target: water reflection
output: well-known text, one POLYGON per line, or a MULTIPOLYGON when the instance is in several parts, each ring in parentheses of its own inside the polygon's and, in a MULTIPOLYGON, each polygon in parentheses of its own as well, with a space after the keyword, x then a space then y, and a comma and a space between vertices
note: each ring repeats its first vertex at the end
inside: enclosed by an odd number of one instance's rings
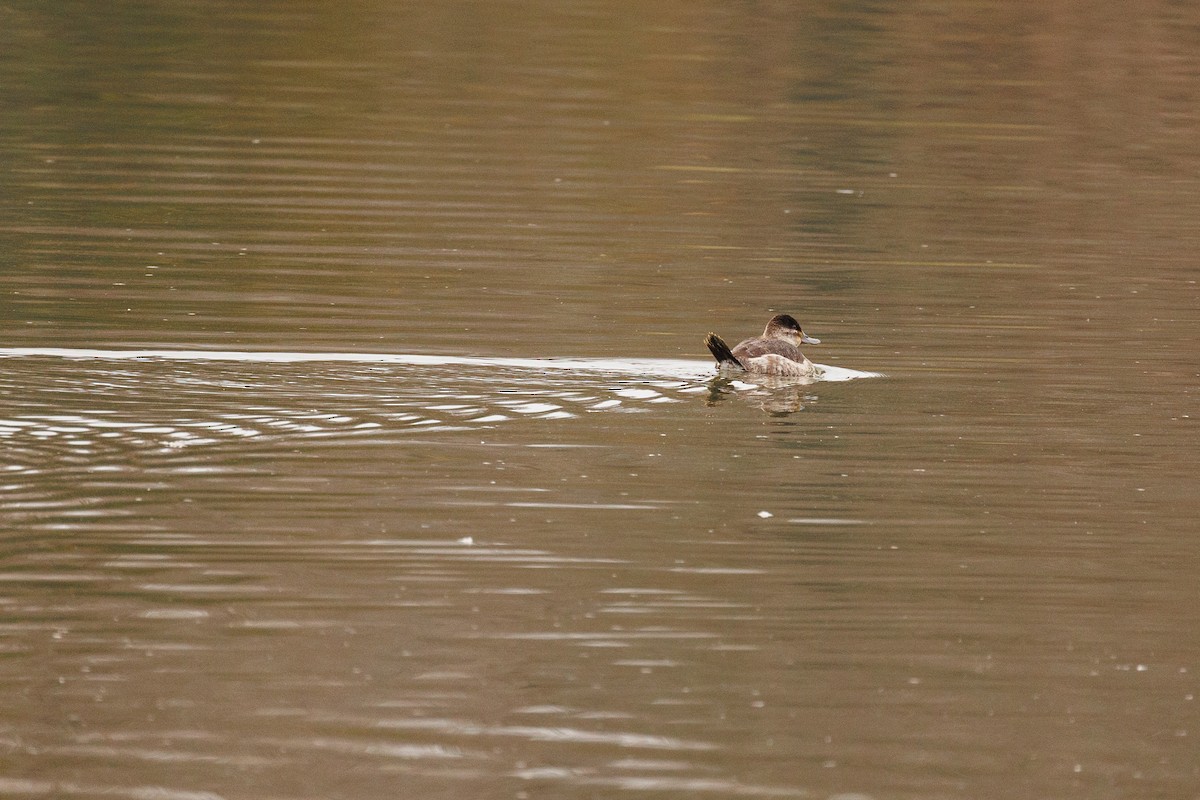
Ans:
POLYGON ((760 377, 752 380, 740 380, 722 377, 710 381, 709 386, 708 405, 714 405, 734 397, 755 404, 763 411, 776 416, 783 416, 803 410, 806 403, 815 402, 816 396, 808 388, 813 381, 807 380, 784 379, 760 377))

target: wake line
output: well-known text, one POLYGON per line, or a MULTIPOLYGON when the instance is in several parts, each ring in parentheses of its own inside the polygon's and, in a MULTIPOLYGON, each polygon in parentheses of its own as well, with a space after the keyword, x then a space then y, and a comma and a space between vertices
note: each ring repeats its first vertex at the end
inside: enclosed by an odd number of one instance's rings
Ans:
MULTIPOLYGON (((42 357, 85 360, 130 360, 219 361, 250 363, 351 363, 418 366, 447 366, 494 367, 539 370, 573 370, 647 377, 664 377, 692 380, 706 380, 715 376, 715 367, 712 362, 677 359, 523 358, 471 357, 413 354, 318 352, 243 351, 150 349, 109 349, 19 347, 0 349, 0 358, 42 357)), ((880 374, 818 364, 823 372, 819 380, 838 381, 881 376, 880 374)))
POLYGON ((44 357, 86 360, 159 360, 182 361, 225 361, 251 363, 290 363, 327 362, 406 365, 413 366, 447 366, 499 367, 540 370, 580 370, 648 375, 665 374, 675 377, 702 377, 714 370, 709 362, 667 359, 506 358, 405 354, 326 352, 241 351, 152 349, 106 349, 25 347, 21 348, 0 348, 0 358, 44 357))

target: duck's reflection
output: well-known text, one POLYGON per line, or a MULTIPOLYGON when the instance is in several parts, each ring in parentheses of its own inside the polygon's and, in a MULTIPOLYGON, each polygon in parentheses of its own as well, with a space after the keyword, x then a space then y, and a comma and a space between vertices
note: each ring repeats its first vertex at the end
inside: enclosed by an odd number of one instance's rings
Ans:
POLYGON ((751 380, 741 380, 718 376, 708 382, 706 405, 714 406, 719 403, 735 399, 756 405, 764 412, 774 416, 784 416, 801 411, 818 400, 818 396, 810 391, 812 380, 799 381, 795 378, 756 376, 751 380))

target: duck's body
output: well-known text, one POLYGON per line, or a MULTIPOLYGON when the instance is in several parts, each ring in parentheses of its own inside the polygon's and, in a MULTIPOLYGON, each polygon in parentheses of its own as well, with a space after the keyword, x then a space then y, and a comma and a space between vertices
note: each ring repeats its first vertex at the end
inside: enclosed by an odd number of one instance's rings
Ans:
POLYGON ((789 315, 781 314, 770 319, 761 336, 744 340, 731 350, 725 342, 714 333, 709 333, 705 340, 706 345, 717 361, 719 368, 761 375, 793 377, 813 376, 819 369, 806 358, 799 348, 799 344, 819 344, 819 340, 805 335, 797 321, 789 315))

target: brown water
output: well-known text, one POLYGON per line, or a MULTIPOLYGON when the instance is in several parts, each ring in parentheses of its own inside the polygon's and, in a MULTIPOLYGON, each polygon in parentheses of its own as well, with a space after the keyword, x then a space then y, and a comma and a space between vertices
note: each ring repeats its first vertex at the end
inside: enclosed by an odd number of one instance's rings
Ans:
POLYGON ((453 3, 0 3, 0 796, 162 798, 588 797, 1039 798, 1200 797, 1199 435, 1200 11, 1174 3, 1086 10, 1033 3, 453 3), (887 376, 776 387, 713 381, 702 335, 749 336, 776 310, 794 313, 824 344, 808 352, 818 363, 887 376))

